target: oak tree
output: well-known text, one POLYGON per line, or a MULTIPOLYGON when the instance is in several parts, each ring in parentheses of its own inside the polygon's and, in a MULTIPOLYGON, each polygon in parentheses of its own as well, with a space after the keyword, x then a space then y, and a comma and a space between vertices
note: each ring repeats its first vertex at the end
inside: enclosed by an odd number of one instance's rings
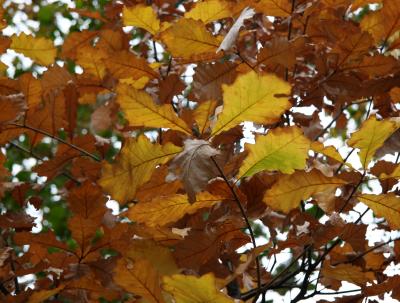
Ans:
POLYGON ((321 303, 333 298, 338 302, 377 302, 372 297, 400 299, 399 280, 395 270, 400 261, 400 194, 397 184, 400 177, 399 113, 400 89, 400 6, 395 0, 228 0, 100 1, 1 1, 0 124, 0 208, 0 302, 129 302, 186 303, 270 302, 279 295, 292 303, 311 298, 321 303))

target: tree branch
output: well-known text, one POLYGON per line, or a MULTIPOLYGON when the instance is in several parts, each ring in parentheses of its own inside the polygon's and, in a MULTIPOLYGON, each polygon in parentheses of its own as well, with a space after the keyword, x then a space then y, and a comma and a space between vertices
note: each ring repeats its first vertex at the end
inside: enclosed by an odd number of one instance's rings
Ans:
POLYGON ((96 161, 99 162, 101 161, 98 157, 75 145, 59 137, 53 135, 47 132, 29 125, 24 125, 16 123, 12 123, 10 124, 20 128, 24 128, 49 137, 72 148, 91 158, 96 161))
MULTIPOLYGON (((249 232, 253 247, 256 250, 257 246, 255 238, 254 233, 249 220, 247 216, 240 200, 234 189, 225 175, 221 168, 216 161, 212 155, 211 159, 218 170, 221 176, 229 188, 233 196, 235 201, 239 208, 242 216, 246 224, 246 226, 249 232)), ((258 254, 255 259, 257 275, 257 288, 258 290, 255 299, 256 301, 261 289, 261 272, 259 259, 258 254)))

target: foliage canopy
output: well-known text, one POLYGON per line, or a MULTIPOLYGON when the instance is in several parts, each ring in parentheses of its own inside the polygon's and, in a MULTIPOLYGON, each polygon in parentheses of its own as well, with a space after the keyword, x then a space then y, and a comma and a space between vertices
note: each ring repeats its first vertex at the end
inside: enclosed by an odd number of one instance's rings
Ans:
POLYGON ((400 194, 396 185, 400 177, 400 125, 398 105, 400 98, 400 65, 399 61, 400 5, 393 0, 323 0, 75 1, 69 3, 40 1, 2 2, 0 48, 4 63, 0 63, 0 153, 1 190, 0 301, 5 302, 122 302, 191 303, 266 302, 278 294, 296 303, 307 298, 336 297, 336 302, 367 302, 368 297, 388 295, 400 300, 399 277, 390 273, 399 262, 400 194), (342 282, 352 283, 351 289, 341 290, 342 282))

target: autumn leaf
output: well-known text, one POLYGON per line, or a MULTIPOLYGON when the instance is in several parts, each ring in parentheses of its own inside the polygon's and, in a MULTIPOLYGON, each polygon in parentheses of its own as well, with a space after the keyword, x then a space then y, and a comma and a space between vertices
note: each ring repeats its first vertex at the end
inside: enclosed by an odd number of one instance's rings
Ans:
POLYGON ((358 199, 365 204, 370 208, 371 208, 376 216, 385 218, 393 229, 400 229, 400 198, 393 193, 389 193, 387 194, 375 195, 369 194, 359 195, 358 199))
POLYGON ((184 143, 184 150, 174 158, 169 167, 170 169, 170 174, 166 177, 170 181, 174 180, 178 178, 182 180, 190 202, 194 202, 196 199, 195 195, 206 187, 208 181, 219 175, 218 170, 211 158, 220 154, 219 151, 210 146, 209 142, 202 140, 197 140, 187 139, 184 143))
POLYGON ((390 37, 400 29, 400 10, 398 6, 392 1, 388 0, 384 0, 382 8, 376 11, 371 12, 362 19, 360 24, 362 29, 369 32, 373 37, 376 43, 382 42, 386 43, 390 37))
POLYGON ((215 279, 213 274, 209 273, 200 277, 192 276, 179 275, 167 276, 163 278, 163 288, 174 296, 176 303, 203 303, 207 302, 224 303, 230 303, 234 302, 225 295, 218 290, 215 279))
POLYGON ((47 299, 55 295, 63 290, 66 286, 67 285, 62 285, 53 289, 47 290, 43 290, 36 292, 32 293, 29 298, 27 302, 28 303, 41 303, 45 301, 47 299))
POLYGON ((185 215, 188 214, 193 214, 200 209, 211 207, 222 200, 222 198, 214 196, 206 192, 197 194, 195 202, 189 203, 188 197, 185 195, 177 194, 170 196, 161 196, 144 203, 139 203, 132 207, 128 210, 127 217, 132 220, 138 222, 143 223, 149 226, 155 226, 159 225, 162 226, 177 221, 185 215))
POLYGON ((333 146, 325 146, 321 143, 316 141, 311 143, 311 149, 318 153, 320 153, 337 161, 341 163, 345 162, 344 161, 342 157, 335 147, 333 146))
POLYGON ((231 9, 231 5, 228 1, 222 0, 211 0, 204 2, 197 2, 195 6, 189 11, 185 13, 184 17, 188 19, 190 18, 196 20, 200 20, 206 24, 217 20, 225 18, 230 17, 232 13, 231 9))
POLYGON ((76 63, 80 65, 84 69, 86 73, 94 76, 98 79, 103 79, 106 74, 106 67, 104 63, 103 64, 104 59, 108 57, 107 52, 102 49, 96 49, 90 46, 84 46, 79 48, 77 52, 77 58, 76 63))
POLYGON ((201 135, 205 134, 210 127, 211 123, 210 119, 213 115, 217 104, 214 100, 210 100, 202 103, 196 109, 193 114, 195 120, 199 130, 200 134, 201 135))
POLYGON ((138 139, 128 139, 122 149, 114 165, 104 162, 102 176, 99 182, 103 189, 110 193, 114 199, 121 203, 124 203, 134 198, 138 187, 148 181, 157 165, 166 163, 170 159, 181 151, 181 149, 169 143, 162 146, 158 144, 152 144, 148 139, 140 135, 138 139))
POLYGON ((157 78, 158 74, 152 69, 144 59, 138 58, 130 52, 126 51, 122 51, 118 52, 114 52, 112 56, 108 56, 104 61, 104 63, 107 68, 113 76, 119 79, 129 79, 138 80, 143 77, 150 79, 157 78))
POLYGON ((223 85, 223 91, 224 105, 222 113, 218 115, 218 119, 212 131, 212 136, 228 130, 245 121, 251 121, 262 124, 267 124, 276 122, 284 111, 290 107, 290 104, 287 97, 278 97, 275 95, 288 95, 290 92, 290 85, 271 74, 265 75, 257 75, 253 70, 237 78, 231 86, 223 85))
POLYGON ((124 252, 124 256, 125 256, 135 261, 140 261, 144 259, 150 262, 155 269, 162 275, 171 275, 180 272, 173 258, 171 250, 167 247, 161 245, 152 240, 135 240, 124 252))
POLYGON ((156 105, 150 95, 143 91, 137 90, 125 84, 120 84, 117 88, 117 93, 118 95, 117 100, 123 110, 126 114, 127 118, 131 125, 138 126, 155 127, 153 128, 162 127, 177 130, 190 135, 191 134, 191 130, 185 122, 177 116, 171 105, 156 105))
POLYGON ((239 178, 251 176, 256 173, 262 171, 272 171, 277 170, 287 174, 293 173, 295 169, 303 169, 305 166, 305 162, 308 156, 308 152, 310 145, 309 140, 305 137, 300 129, 296 127, 291 127, 289 128, 278 128, 270 130, 266 136, 259 136, 256 141, 256 144, 248 146, 247 150, 249 154, 242 165, 239 172, 239 178))
POLYGON ((122 15, 123 19, 124 26, 135 26, 146 30, 153 35, 157 34, 160 29, 160 23, 155 12, 151 6, 138 5, 131 7, 124 7, 122 15))
POLYGON ((27 104, 29 109, 32 110, 36 108, 36 106, 40 104, 42 100, 42 93, 43 93, 41 81, 38 79, 34 78, 31 74, 27 73, 25 73, 19 77, 19 83, 21 90, 23 93, 27 104))
POLYGON ((376 278, 372 272, 363 272, 361 268, 353 265, 347 264, 341 264, 334 267, 326 265, 322 268, 321 274, 325 277, 341 281, 345 281, 359 285, 362 285, 367 282, 371 282, 376 278))
POLYGON ((257 1, 254 5, 257 11, 263 13, 268 16, 285 17, 287 17, 291 15, 291 7, 292 5, 289 0, 260 0, 262 1, 257 1))
POLYGON ((252 8, 247 7, 246 6, 241 13, 238 18, 232 26, 221 43, 216 52, 218 53, 218 52, 222 50, 226 51, 230 50, 233 46, 236 40, 239 33, 240 28, 243 26, 245 20, 248 19, 252 18, 254 16, 255 12, 252 8))
POLYGON ((21 53, 35 61, 39 64, 47 66, 53 63, 57 54, 57 50, 51 40, 43 38, 34 37, 23 33, 17 36, 16 35, 12 36, 12 42, 10 48, 17 52, 21 53))
POLYGON ((24 98, 22 94, 17 95, 1 96, 0 97, 0 126, 3 125, 13 122, 14 122, 20 118, 26 109, 26 104, 24 98))
POLYGON ((293 173, 295 174, 281 176, 275 184, 268 190, 266 192, 264 196, 264 202, 273 209, 287 213, 291 210, 299 206, 301 200, 306 200, 317 193, 342 186, 347 183, 340 179, 333 177, 327 177, 317 170, 313 170, 309 172, 300 171, 293 173))
POLYGON ((218 100, 222 98, 222 84, 231 84, 235 79, 237 75, 236 69, 237 65, 233 63, 226 62, 224 63, 217 62, 214 64, 206 64, 202 63, 198 64, 196 68, 196 72, 193 79, 193 86, 194 92, 200 99, 209 100, 209 99, 218 100))
POLYGON ((378 148, 382 146, 385 141, 398 127, 394 121, 386 120, 377 120, 375 116, 371 116, 368 120, 365 121, 359 130, 352 134, 348 142, 349 145, 360 149, 359 157, 364 168, 366 168, 374 155, 378 148))
POLYGON ((161 291, 159 274, 157 272, 148 261, 144 260, 133 262, 128 259, 123 258, 118 261, 114 271, 114 281, 128 291, 141 296, 149 302, 156 303, 160 303, 165 302, 162 296, 161 291))
POLYGON ((191 19, 182 18, 177 22, 160 34, 161 39, 166 45, 168 50, 171 52, 172 56, 193 61, 201 60, 203 58, 216 58, 215 52, 221 42, 209 32, 206 29, 202 22, 191 19))

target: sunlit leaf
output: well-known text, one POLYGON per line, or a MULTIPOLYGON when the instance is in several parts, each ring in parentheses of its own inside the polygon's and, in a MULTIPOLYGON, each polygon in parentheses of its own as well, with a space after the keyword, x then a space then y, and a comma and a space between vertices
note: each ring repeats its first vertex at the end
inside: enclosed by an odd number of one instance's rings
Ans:
POLYGON ((114 164, 104 162, 102 176, 99 182, 103 189, 112 195, 113 198, 121 203, 124 203, 134 198, 138 187, 147 182, 150 178, 152 173, 158 164, 163 164, 181 151, 181 148, 175 146, 169 143, 162 146, 158 144, 152 144, 145 136, 141 136, 137 139, 128 139, 125 143, 121 151, 114 164))
POLYGON ((288 174, 293 173, 295 169, 304 169, 310 145, 310 141, 305 137, 300 129, 296 127, 291 127, 289 128, 278 128, 270 130, 266 136, 258 136, 254 145, 247 145, 247 149, 249 154, 242 165, 239 172, 239 176, 243 177, 247 177, 264 170, 271 171, 277 170, 288 174))
POLYGON ((39 64, 47 66, 53 63, 57 54, 57 50, 54 45, 52 40, 49 39, 36 37, 22 33, 23 34, 11 36, 12 42, 10 48, 17 52, 21 53, 35 61, 39 64))
POLYGON ((230 299, 225 295, 218 290, 213 274, 207 274, 200 277, 192 276, 179 275, 167 276, 163 278, 163 288, 174 296, 176 303, 204 303, 208 302, 223 303, 233 303, 234 301, 230 299))
POLYGON ((351 135, 351 137, 348 141, 348 145, 361 149, 359 154, 361 162, 364 168, 366 168, 373 157, 378 148, 382 146, 385 141, 398 127, 394 121, 388 120, 377 120, 375 116, 371 116, 368 120, 364 122, 360 129, 351 135))
POLYGON ((290 85, 274 75, 270 74, 266 75, 259 75, 252 71, 244 75, 238 77, 232 85, 223 85, 223 90, 224 106, 221 114, 219 114, 217 122, 212 131, 213 136, 229 129, 245 121, 251 121, 262 124, 267 124, 276 122, 284 112, 290 105, 288 98, 284 96, 290 93, 290 85))
POLYGON ((274 209, 287 213, 291 210, 299 206, 301 200, 306 200, 316 193, 339 187, 347 182, 334 177, 327 177, 317 170, 313 170, 309 172, 299 171, 291 175, 287 175, 281 176, 275 184, 268 190, 266 192, 264 196, 264 201, 266 204, 274 209))

